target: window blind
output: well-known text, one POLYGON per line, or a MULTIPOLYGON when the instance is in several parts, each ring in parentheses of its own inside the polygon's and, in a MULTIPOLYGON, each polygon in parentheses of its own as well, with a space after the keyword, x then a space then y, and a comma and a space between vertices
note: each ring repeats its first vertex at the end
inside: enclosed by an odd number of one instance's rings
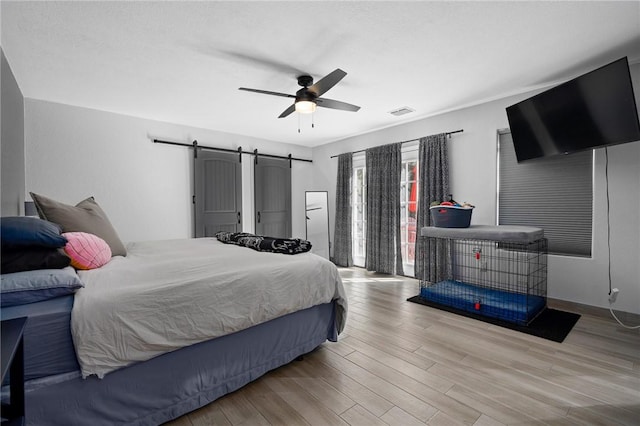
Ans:
POLYGON ((564 155, 543 158, 517 163, 511 132, 500 130, 498 151, 499 163, 498 225, 523 225, 543 228, 548 242, 549 253, 579 256, 591 256, 592 234, 592 195, 593 150, 564 155))

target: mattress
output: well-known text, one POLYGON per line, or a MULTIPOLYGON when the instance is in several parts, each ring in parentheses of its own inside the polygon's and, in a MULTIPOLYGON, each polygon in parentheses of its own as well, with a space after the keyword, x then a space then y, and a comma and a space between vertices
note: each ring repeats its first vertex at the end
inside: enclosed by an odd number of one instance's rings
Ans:
POLYGON ((445 280, 421 289, 420 295, 423 299, 465 311, 485 316, 525 325, 529 323, 532 319, 546 307, 546 299, 543 297, 492 289, 476 286, 459 281, 445 280))
POLYGON ((28 380, 75 371, 79 369, 70 329, 71 313, 74 301, 74 294, 39 302, 2 308, 0 314, 2 320, 24 317, 29 317, 24 333, 25 361, 25 380, 28 380))

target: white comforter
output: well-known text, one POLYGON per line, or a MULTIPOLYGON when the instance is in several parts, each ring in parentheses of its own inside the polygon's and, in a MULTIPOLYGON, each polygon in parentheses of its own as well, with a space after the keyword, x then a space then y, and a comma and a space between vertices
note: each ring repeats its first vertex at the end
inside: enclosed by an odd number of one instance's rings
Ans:
POLYGON ((214 239, 197 239, 130 243, 126 257, 114 257, 107 265, 95 270, 78 272, 85 286, 76 293, 72 314, 71 329, 78 359, 84 377, 95 374, 99 377, 118 368, 199 342, 238 331, 292 312, 337 300, 338 331, 342 331, 346 317, 347 303, 342 283, 335 266, 327 260, 310 253, 291 255, 257 252, 249 248, 223 244, 214 239))

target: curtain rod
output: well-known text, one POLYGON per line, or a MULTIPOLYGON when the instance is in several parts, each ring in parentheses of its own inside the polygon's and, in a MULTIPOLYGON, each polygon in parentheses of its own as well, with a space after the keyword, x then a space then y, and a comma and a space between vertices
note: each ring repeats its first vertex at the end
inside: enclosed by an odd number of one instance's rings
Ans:
POLYGON ((192 148, 198 148, 208 150, 226 152, 240 154, 246 154, 271 158, 275 158, 289 160, 308 162, 313 162, 309 159, 304 159, 292 157, 291 154, 284 156, 268 154, 259 153, 257 149, 253 151, 246 151, 242 150, 242 146, 237 149, 221 148, 204 146, 198 145, 197 140, 194 140, 192 144, 159 140, 157 139, 153 139, 153 143, 159 143, 171 145, 182 146, 192 148))
MULTIPOLYGON (((447 132, 444 134, 450 137, 451 137, 451 135, 456 133, 460 133, 464 131, 463 129, 453 131, 447 132)), ((422 138, 416 138, 418 139, 413 139, 400 142, 398 142, 402 144, 417 141, 418 141, 422 138)), ((363 150, 359 150, 351 152, 351 154, 353 154, 366 151, 366 149, 361 149, 363 150)), ((339 155, 334 155, 329 158, 335 158, 342 154, 337 154, 339 155)))

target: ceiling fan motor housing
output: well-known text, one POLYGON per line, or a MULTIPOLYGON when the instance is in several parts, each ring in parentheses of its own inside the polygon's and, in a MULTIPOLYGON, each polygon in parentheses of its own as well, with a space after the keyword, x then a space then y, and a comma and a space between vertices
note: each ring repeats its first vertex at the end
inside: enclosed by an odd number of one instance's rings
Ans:
POLYGON ((296 102, 302 101, 306 101, 315 102, 317 95, 306 87, 304 87, 296 92, 296 102))
POLYGON ((296 94, 295 102, 307 101, 311 102, 316 103, 315 99, 317 98, 317 94, 309 89, 309 86, 313 85, 313 77, 306 75, 302 75, 298 77, 298 84, 304 88, 297 91, 296 94))

